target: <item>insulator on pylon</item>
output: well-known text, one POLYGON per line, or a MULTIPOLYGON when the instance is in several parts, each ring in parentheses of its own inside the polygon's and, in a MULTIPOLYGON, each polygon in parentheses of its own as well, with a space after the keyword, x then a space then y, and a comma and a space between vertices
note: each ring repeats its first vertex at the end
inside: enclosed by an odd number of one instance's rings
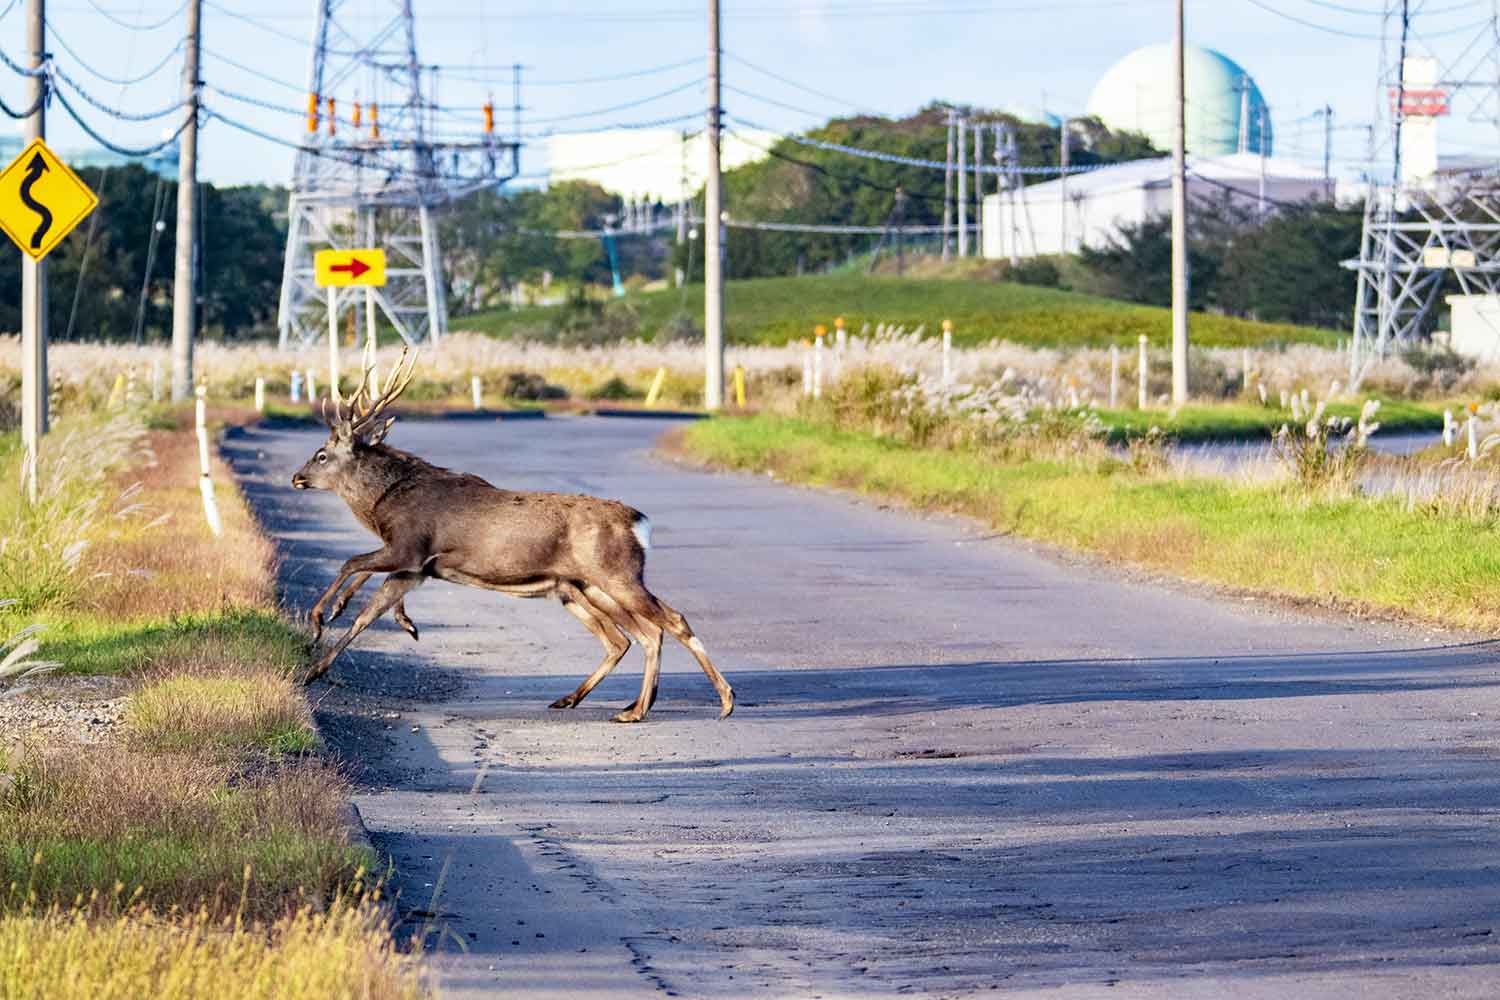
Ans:
POLYGON ((307 107, 307 133, 312 134, 317 132, 319 123, 319 101, 317 93, 309 93, 307 107))
POLYGON ((492 102, 487 101, 483 106, 484 128, 484 132, 487 136, 494 133, 494 108, 492 102))
POLYGON ((378 117, 378 105, 372 101, 369 106, 370 116, 370 138, 377 140, 380 138, 380 131, 378 117))
POLYGON ((327 100, 328 133, 331 137, 336 134, 336 115, 335 111, 336 103, 334 97, 330 96, 327 100))
POLYGON ((354 101, 351 123, 356 130, 361 127, 362 119, 362 104, 358 101, 354 101))

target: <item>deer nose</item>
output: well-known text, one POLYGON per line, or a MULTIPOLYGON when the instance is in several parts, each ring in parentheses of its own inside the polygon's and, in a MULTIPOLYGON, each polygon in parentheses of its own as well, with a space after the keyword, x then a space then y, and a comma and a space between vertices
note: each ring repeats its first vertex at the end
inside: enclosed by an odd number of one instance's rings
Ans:
POLYGON ((306 476, 298 472, 292 478, 291 485, 296 489, 305 489, 309 488, 309 482, 306 476))

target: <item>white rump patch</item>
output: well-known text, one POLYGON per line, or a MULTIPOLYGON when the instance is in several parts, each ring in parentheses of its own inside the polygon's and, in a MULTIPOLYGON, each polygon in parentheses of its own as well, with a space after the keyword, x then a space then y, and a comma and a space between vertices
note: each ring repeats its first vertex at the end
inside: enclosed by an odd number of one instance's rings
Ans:
POLYGON ((643 550, 649 550, 651 537, 652 526, 649 519, 643 515, 633 523, 632 529, 643 550))

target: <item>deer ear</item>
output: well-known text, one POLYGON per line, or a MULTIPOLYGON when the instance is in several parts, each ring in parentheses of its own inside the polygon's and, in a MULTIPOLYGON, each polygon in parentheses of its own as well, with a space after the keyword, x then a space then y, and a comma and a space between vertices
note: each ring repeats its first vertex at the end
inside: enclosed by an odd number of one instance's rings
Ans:
POLYGON ((365 435, 365 443, 369 446, 373 447, 381 443, 384 439, 395 422, 396 418, 394 416, 387 419, 383 424, 379 425, 365 435))

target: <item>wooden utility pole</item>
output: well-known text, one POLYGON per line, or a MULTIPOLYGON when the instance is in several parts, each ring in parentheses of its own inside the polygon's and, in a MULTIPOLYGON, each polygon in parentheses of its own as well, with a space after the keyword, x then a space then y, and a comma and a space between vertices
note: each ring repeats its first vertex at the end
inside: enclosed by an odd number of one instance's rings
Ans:
POLYGON ((957 159, 956 163, 957 183, 956 197, 957 203, 957 254, 960 259, 968 256, 967 192, 967 168, 966 164, 967 128, 967 120, 961 117, 957 123, 957 159))
POLYGON ((179 140, 179 179, 175 245, 175 264, 173 294, 172 359, 172 398, 174 402, 189 399, 193 393, 193 353, 197 319, 197 183, 196 166, 200 77, 199 68, 201 0, 191 0, 188 4, 182 88, 187 120, 179 140))
POLYGON ((1069 121, 1065 116, 1060 123, 1059 169, 1060 237, 1058 252, 1065 254, 1069 252, 1068 241, 1068 195, 1069 143, 1069 121))
POLYGON ((704 404, 712 412, 722 407, 724 378, 723 317, 722 201, 720 149, 721 135, 721 57, 719 0, 709 0, 708 13, 709 41, 708 66, 710 103, 707 112, 707 165, 705 189, 704 235, 705 239, 705 338, 706 366, 704 404))
POLYGON ((952 221, 953 167, 955 152, 954 140, 955 122, 955 112, 950 108, 947 113, 947 138, 942 236, 942 260, 946 262, 950 255, 950 238, 952 221))
POLYGON ((1334 196, 1331 178, 1331 151, 1333 110, 1329 104, 1323 109, 1324 127, 1323 174, 1325 197, 1328 201, 1334 201, 1334 196))
MULTIPOLYGON (((29 503, 37 501, 37 467, 41 437, 48 430, 47 309, 46 264, 23 253, 22 273, 22 440, 26 461, 26 490, 29 503)), ((29 51, 29 67, 36 75, 27 77, 27 95, 31 112, 25 123, 25 136, 28 141, 45 137, 44 107, 47 79, 40 71, 45 63, 45 0, 28 0, 27 47, 29 51)))
POLYGON ((1189 389, 1188 370, 1189 337, 1188 320, 1189 280, 1188 266, 1185 142, 1185 115, 1184 0, 1176 0, 1173 54, 1174 66, 1174 113, 1172 191, 1172 376, 1174 406, 1188 402, 1189 389))

